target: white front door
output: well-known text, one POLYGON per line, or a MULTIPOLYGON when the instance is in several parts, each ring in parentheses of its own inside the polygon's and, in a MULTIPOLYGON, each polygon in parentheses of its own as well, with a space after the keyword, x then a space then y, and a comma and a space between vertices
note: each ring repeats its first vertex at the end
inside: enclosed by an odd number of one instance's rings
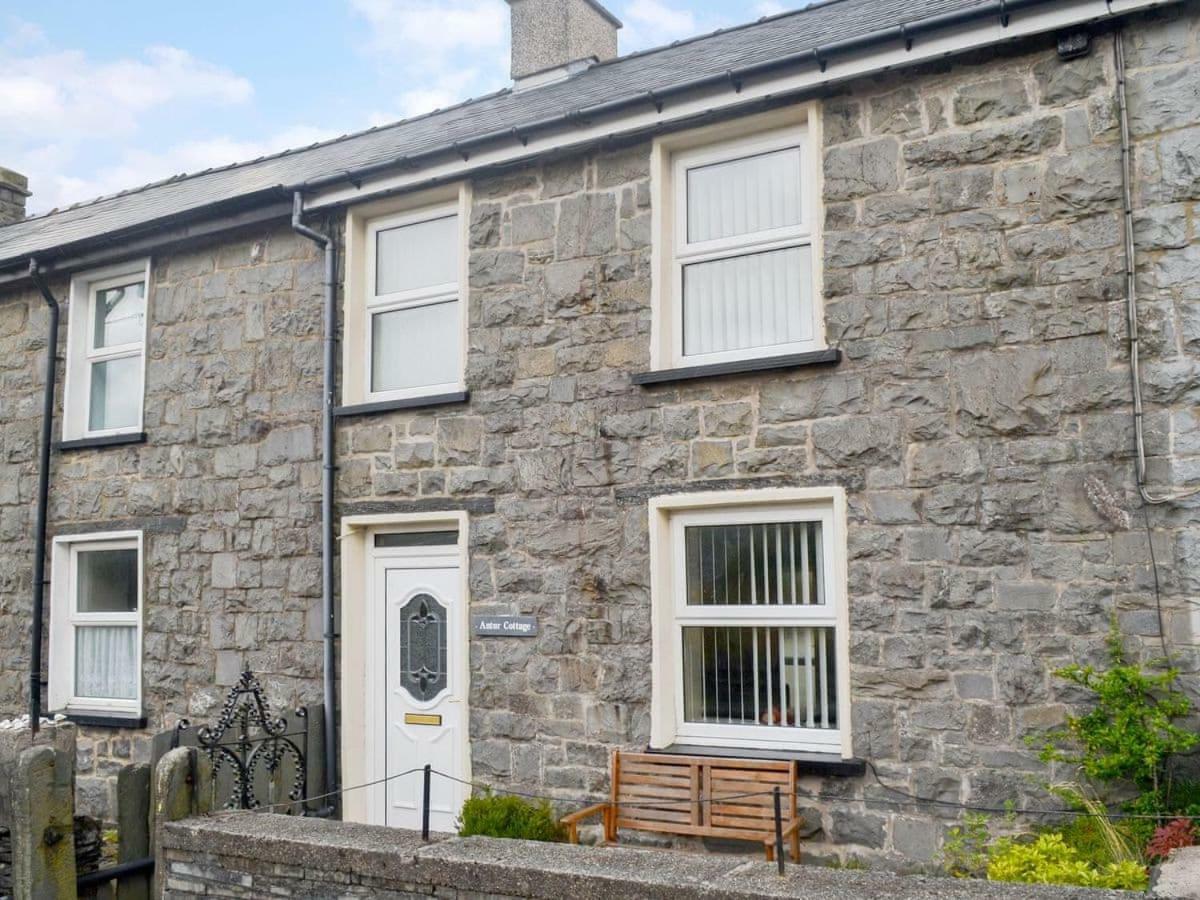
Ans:
POLYGON ((371 822, 414 830, 422 828, 423 774, 398 774, 431 766, 430 830, 453 833, 466 791, 460 780, 468 778, 466 730, 467 726, 465 668, 466 641, 460 565, 456 547, 406 546, 376 553, 374 563, 373 614, 368 638, 374 652, 368 662, 369 679, 382 688, 382 702, 375 705, 383 721, 383 729, 371 729, 383 744, 368 755, 377 761, 373 780, 386 777, 385 790, 372 789, 371 822))

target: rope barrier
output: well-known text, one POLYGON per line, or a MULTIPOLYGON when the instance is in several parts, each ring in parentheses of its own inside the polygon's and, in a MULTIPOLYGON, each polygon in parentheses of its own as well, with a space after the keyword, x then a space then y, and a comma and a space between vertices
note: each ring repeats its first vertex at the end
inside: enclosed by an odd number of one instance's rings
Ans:
MULTIPOLYGON (((909 793, 884 782, 874 764, 868 761, 866 765, 880 788, 894 795, 899 799, 853 797, 816 793, 796 793, 800 800, 900 807, 909 806, 933 806, 964 811, 1029 816, 1068 816, 1097 818, 1102 816, 1116 820, 1142 820, 1187 819, 1200 822, 1200 815, 1164 815, 1125 813, 1110 811, 1102 813, 1070 808, 1015 809, 1007 806, 1001 807, 922 797, 909 793)), ((500 787, 462 779, 436 769, 429 769, 432 774, 477 790, 523 798, 566 803, 582 807, 605 801, 616 807, 633 809, 642 808, 666 809, 680 807, 687 808, 708 803, 723 803, 738 799, 773 796, 774 790, 756 791, 691 799, 660 799, 632 801, 614 801, 608 798, 561 797, 500 787)), ((387 783, 393 780, 424 772, 423 766, 337 790, 295 800, 282 801, 245 810, 234 810, 226 812, 263 813, 276 809, 309 804, 343 794, 387 783)))

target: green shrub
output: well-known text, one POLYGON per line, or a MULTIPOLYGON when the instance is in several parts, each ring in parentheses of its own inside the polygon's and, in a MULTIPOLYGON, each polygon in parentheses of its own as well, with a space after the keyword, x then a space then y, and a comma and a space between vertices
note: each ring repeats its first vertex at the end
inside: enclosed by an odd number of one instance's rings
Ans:
POLYGON ((942 848, 939 861, 942 869, 950 876, 958 878, 982 878, 986 875, 989 857, 988 846, 991 840, 988 815, 980 813, 966 812, 963 818, 963 824, 950 828, 942 848))
POLYGON ((1084 858, 1076 848, 1068 844, 1061 833, 1053 832, 1040 835, 1033 842, 1020 842, 1007 838, 999 840, 992 850, 987 872, 988 880, 1014 882, 1071 885, 1144 891, 1148 883, 1148 874, 1144 866, 1134 861, 1110 862, 1098 865, 1084 858))
POLYGON ((464 837, 476 835, 553 842, 565 841, 565 828, 558 821, 549 803, 545 800, 534 803, 516 796, 485 793, 471 797, 464 803, 459 822, 459 835, 464 837))
POLYGON ((1178 672, 1170 668, 1158 674, 1148 674, 1139 663, 1126 663, 1115 622, 1107 641, 1112 666, 1105 672, 1073 663, 1054 673, 1094 694, 1096 707, 1083 716, 1068 716, 1065 727, 1049 734, 1040 754, 1043 760, 1077 764, 1088 777, 1103 782, 1128 781, 1144 792, 1160 795, 1166 784, 1167 762, 1171 756, 1191 750, 1200 738, 1173 723, 1190 712, 1190 703, 1183 693, 1173 689, 1178 672))

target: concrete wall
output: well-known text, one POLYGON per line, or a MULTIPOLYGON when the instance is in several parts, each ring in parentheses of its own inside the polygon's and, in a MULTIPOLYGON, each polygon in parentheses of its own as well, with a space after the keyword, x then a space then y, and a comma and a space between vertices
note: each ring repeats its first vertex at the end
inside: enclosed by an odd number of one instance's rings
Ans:
MULTIPOLYGON (((1129 376, 1124 327, 1119 167, 1110 38, 1098 36, 1091 56, 1061 64, 1049 38, 945 66, 854 84, 824 104, 826 333, 846 354, 841 366, 638 389, 628 376, 649 366, 649 144, 578 156, 476 181, 471 226, 469 404, 344 421, 338 430, 340 512, 472 507, 471 603, 538 615, 542 631, 535 641, 477 641, 472 648, 472 756, 476 777, 566 797, 606 789, 609 748, 644 745, 649 733, 650 612, 646 497, 673 489, 840 484, 848 489, 854 753, 872 760, 888 783, 927 796, 989 805, 1024 796, 1046 773, 1023 737, 1059 721, 1074 698, 1049 672, 1066 661, 1098 659, 1111 613, 1130 637, 1159 653, 1151 567, 1133 484, 1129 376)), ((281 703, 319 699, 318 539, 319 259, 282 226, 155 258, 145 446, 55 454, 53 531, 132 524, 147 528, 146 697, 151 729, 213 717, 224 686, 248 663, 281 703)), ((1180 483, 1195 476, 1200 437, 1195 411, 1200 325, 1194 305, 1200 250, 1192 224, 1199 150, 1197 4, 1141 20, 1128 34, 1149 449, 1154 480, 1180 483)), ((22 704, 43 309, 31 291, 0 300, 0 709, 22 704)), ((806 784, 848 799, 808 815, 829 844, 883 860, 929 859, 953 809, 892 809, 869 779, 806 784)), ((1195 671, 1189 601, 1196 601, 1196 503, 1150 511, 1172 652, 1187 671, 1195 671)), ((80 785, 102 809, 117 760, 148 755, 143 735, 82 730, 80 785)))
POLYGON ((883 874, 789 866, 783 878, 764 860, 609 847, 602 848, 477 837, 463 839, 434 836, 432 844, 421 843, 420 833, 312 819, 237 813, 171 823, 160 830, 162 897, 179 900, 208 896, 255 898, 300 897, 405 897, 487 898, 636 897, 648 900, 687 900, 716 897, 749 900, 765 897, 842 897, 917 900, 935 895, 946 900, 1067 900, 1119 900, 1121 892, 916 877, 898 878, 883 874))

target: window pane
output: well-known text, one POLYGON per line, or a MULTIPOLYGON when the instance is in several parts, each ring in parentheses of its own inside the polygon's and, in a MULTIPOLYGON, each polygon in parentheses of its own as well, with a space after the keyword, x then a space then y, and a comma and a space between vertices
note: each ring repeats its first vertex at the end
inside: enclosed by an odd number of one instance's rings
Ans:
POLYGON ((459 306, 458 300, 372 315, 372 392, 391 391, 427 386, 456 383, 460 378, 461 335, 459 325, 459 306))
POLYGON ((684 267, 683 300, 684 355, 695 355, 756 348, 811 340, 813 336, 813 310, 811 276, 811 248, 803 246, 691 264, 684 267))
POLYGON ((433 546, 455 546, 458 542, 458 531, 433 531, 431 532, 408 532, 376 534, 374 541, 374 545, 379 548, 416 547, 433 546))
POLYGON ((837 728, 835 641, 833 627, 683 627, 684 720, 691 723, 832 729, 837 728))
POLYGON ((128 285, 97 291, 94 311, 93 334, 93 348, 98 349, 142 342, 144 333, 145 296, 144 283, 139 281, 128 285))
POLYGON ((94 431, 135 426, 139 423, 139 415, 141 388, 141 355, 93 363, 91 367, 89 430, 94 431))
POLYGON ((458 283, 458 254, 459 240, 456 215, 384 230, 377 232, 377 254, 376 295, 382 295, 437 285, 458 283))
POLYGON ((403 687, 416 701, 425 702, 433 699, 447 686, 447 667, 446 608, 430 594, 420 593, 411 598, 401 611, 400 658, 400 680, 403 687))
POLYGON ((798 225, 802 222, 800 150, 796 147, 692 169, 687 173, 688 241, 692 243, 798 225))
POLYGON ((77 556, 77 611, 83 613, 130 612, 137 611, 138 583, 138 551, 134 548, 111 549, 78 551, 77 556))
POLYGON ((821 522, 785 522, 742 525, 688 526, 684 530, 687 590, 687 605, 753 606, 758 605, 822 605, 826 603, 821 562, 823 555, 821 522))
POLYGON ((136 674, 137 670, 137 631, 135 626, 87 626, 76 628, 76 678, 75 695, 80 698, 123 699, 133 700, 137 698, 136 674))

